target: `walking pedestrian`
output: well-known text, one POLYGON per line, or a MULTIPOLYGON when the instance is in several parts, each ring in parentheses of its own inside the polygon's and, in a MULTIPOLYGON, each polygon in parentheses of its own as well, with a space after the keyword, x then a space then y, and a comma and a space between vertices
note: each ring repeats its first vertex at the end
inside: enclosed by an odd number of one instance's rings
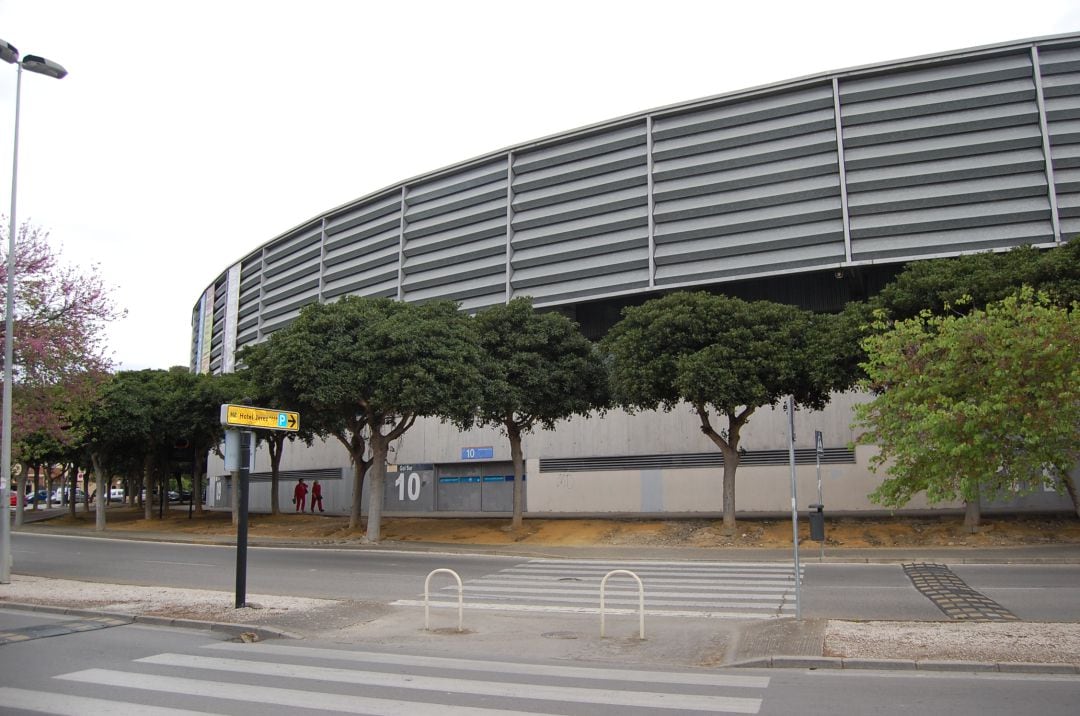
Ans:
POLYGON ((314 513, 317 502, 320 513, 324 512, 322 500, 322 495, 321 486, 318 480, 314 480, 311 489, 311 512, 314 513))
POLYGON ((294 496, 293 500, 296 506, 296 511, 301 513, 305 511, 305 504, 308 491, 308 485, 304 482, 303 478, 300 478, 294 490, 294 496))

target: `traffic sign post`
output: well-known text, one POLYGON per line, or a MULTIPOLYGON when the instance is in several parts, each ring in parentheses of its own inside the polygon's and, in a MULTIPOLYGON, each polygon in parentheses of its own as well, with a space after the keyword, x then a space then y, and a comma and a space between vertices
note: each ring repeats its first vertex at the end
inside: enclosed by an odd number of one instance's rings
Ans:
POLYGON ((235 609, 246 607, 247 538, 248 534, 248 486, 250 470, 254 461, 254 433, 235 429, 241 427, 296 432, 299 428, 299 412, 228 404, 222 404, 220 414, 221 424, 227 427, 225 434, 225 468, 234 474, 238 486, 237 523, 237 548, 235 609))
POLYGON ((787 401, 788 423, 789 457, 791 480, 791 502, 793 537, 793 555, 794 567, 796 619, 801 621, 801 581, 799 551, 796 469, 794 441, 795 443, 794 416, 795 406, 793 396, 789 396, 787 401))
MULTIPOLYGON (((824 453, 823 436, 822 431, 815 431, 815 444, 816 468, 818 505, 817 509, 820 513, 824 507, 822 491, 821 464, 821 459, 824 453)), ((823 561, 825 538, 822 530, 822 538, 820 542, 820 548, 819 561, 823 561)), ((815 519, 812 515, 810 519, 815 519)))

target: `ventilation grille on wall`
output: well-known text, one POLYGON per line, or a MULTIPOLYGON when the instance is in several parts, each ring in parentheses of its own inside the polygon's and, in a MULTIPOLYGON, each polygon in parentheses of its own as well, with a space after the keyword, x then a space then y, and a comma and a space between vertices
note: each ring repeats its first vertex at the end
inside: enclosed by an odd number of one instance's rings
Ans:
MULTIPOLYGON (((279 481, 295 481, 299 479, 312 480, 339 480, 344 478, 347 468, 325 468, 321 469, 291 470, 279 472, 279 481)), ((249 481, 269 481, 273 478, 270 471, 249 473, 249 481)), ((218 475, 219 479, 230 479, 230 474, 218 475)))
MULTIPOLYGON (((540 472, 576 472, 612 470, 657 469, 708 467, 718 467, 723 465, 722 453, 718 452, 663 455, 650 455, 540 459, 540 472)), ((740 466, 772 466, 789 464, 789 454, 787 450, 764 450, 745 452, 740 461, 740 466)), ((855 455, 853 450, 846 448, 826 448, 821 458, 822 464, 855 464, 855 455)), ((816 464, 816 454, 814 448, 795 449, 796 464, 816 464)))

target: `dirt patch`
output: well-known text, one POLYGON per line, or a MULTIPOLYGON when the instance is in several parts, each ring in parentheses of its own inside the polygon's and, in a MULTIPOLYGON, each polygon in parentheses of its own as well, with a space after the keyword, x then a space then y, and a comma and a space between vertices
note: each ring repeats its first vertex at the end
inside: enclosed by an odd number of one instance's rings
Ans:
MULTIPOLYGON (((739 519, 735 531, 725 530, 721 520, 700 519, 668 520, 624 519, 526 519, 521 530, 511 530, 509 518, 466 519, 420 517, 383 519, 382 540, 453 544, 506 545, 515 544, 572 546, 619 545, 748 548, 783 548, 792 544, 791 521, 772 519, 739 519)), ((1052 544, 1080 544, 1080 519, 1063 515, 1009 516, 988 518, 976 534, 967 533, 958 515, 928 517, 827 518, 825 546, 855 548, 933 546, 995 547, 1052 544)), ((253 538, 291 540, 328 544, 360 542, 365 538, 363 529, 349 529, 349 517, 286 513, 276 515, 256 514, 249 517, 249 535, 253 538)), ((107 531, 176 533, 190 536, 227 537, 236 533, 228 513, 210 511, 189 516, 187 508, 167 510, 163 518, 144 519, 142 510, 128 507, 110 507, 107 511, 107 531)), ((57 517, 46 524, 94 529, 94 514, 57 517)), ((800 540, 808 539, 808 524, 800 519, 800 540)))

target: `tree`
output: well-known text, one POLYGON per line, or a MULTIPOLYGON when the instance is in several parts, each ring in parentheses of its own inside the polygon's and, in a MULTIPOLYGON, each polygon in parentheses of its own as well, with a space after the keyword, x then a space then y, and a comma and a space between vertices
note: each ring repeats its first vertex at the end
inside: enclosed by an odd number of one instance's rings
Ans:
POLYGON ((827 317, 819 317, 795 307, 764 301, 751 302, 702 292, 676 292, 624 310, 622 319, 602 342, 610 357, 611 384, 614 401, 631 411, 661 408, 667 412, 684 402, 690 405, 700 420, 702 432, 719 448, 723 456, 723 504, 725 529, 735 529, 735 477, 740 459, 739 447, 741 431, 757 408, 775 404, 790 394, 797 404, 819 409, 828 402, 830 391, 843 388, 853 380, 826 352, 827 317), (713 423, 713 414, 726 418, 727 427, 718 429, 713 423))
POLYGON ((536 313, 528 298, 516 298, 509 303, 484 310, 475 317, 480 344, 485 360, 484 395, 477 414, 481 423, 499 425, 509 438, 514 471, 513 510, 512 526, 515 530, 522 526, 523 503, 522 478, 524 471, 521 437, 538 425, 547 430, 553 430, 557 421, 605 407, 608 395, 606 370, 596 349, 580 332, 574 322, 558 313, 536 313))
MULTIPOLYGON (((50 245, 48 231, 24 223, 18 232, 14 262, 15 269, 14 332, 15 363, 19 380, 34 383, 55 383, 67 375, 107 369, 109 365, 101 329, 105 323, 123 316, 124 312, 116 309, 95 267, 77 269, 63 264, 50 245)), ((0 264, 0 291, 6 291, 7 258, 5 253, 0 264)), ((7 247, 7 222, 3 220, 0 234, 4 239, 0 245, 7 247)))
POLYGON ((871 460, 871 469, 883 469, 888 476, 870 497, 886 506, 902 506, 921 491, 931 504, 960 498, 967 503, 966 526, 973 531, 978 527, 980 496, 1032 491, 1057 480, 1066 487, 1080 516, 1076 487, 1068 476, 1080 456, 1080 314, 1050 305, 1046 296, 1035 297, 1030 288, 965 315, 937 316, 926 310, 917 317, 878 326, 879 331, 864 342, 868 358, 864 366, 868 376, 861 387, 876 394, 872 402, 856 407, 856 426, 864 429, 857 442, 879 445, 881 452, 871 460))
POLYGON ((470 422, 480 398, 480 354, 468 319, 451 302, 439 301, 423 304, 400 303, 386 298, 347 296, 332 304, 308 304, 293 323, 269 336, 265 351, 243 351, 239 359, 256 371, 271 370, 273 385, 281 385, 304 406, 302 414, 317 434, 336 437, 350 453, 355 477, 350 529, 359 528, 363 482, 369 468, 373 471, 369 494, 367 539, 379 541, 386 462, 390 444, 407 431, 419 416, 438 416, 464 426, 470 422), (370 458, 364 456, 370 442, 370 458))
POLYGON ((951 258, 917 261, 907 264, 902 272, 870 301, 872 308, 885 310, 889 318, 899 320, 916 317, 925 309, 940 315, 948 305, 950 312, 980 309, 1015 293, 1025 285, 1044 292, 1053 305, 1066 307, 1080 300, 1080 237, 1067 244, 1047 250, 1041 250, 1028 246, 1018 247, 1003 253, 981 253, 951 258))
MULTIPOLYGON (((100 374, 109 367, 101 330, 104 324, 123 315, 114 305, 94 266, 87 270, 62 265, 49 243, 47 231, 24 223, 18 231, 13 258, 15 293, 11 302, 14 320, 12 414, 11 436, 15 446, 33 437, 67 445, 66 406, 80 399, 84 376, 100 374)), ((4 252, 0 256, 0 291, 6 294, 8 256, 4 252)), ((2 221, 0 247, 7 248, 8 222, 2 221)), ((0 328, 0 336, 4 335, 6 328, 0 328)))
POLYGON ((235 374, 213 375, 191 373, 186 367, 178 366, 170 369, 162 378, 162 405, 159 417, 158 439, 163 450, 167 450, 180 441, 189 446, 193 454, 192 473, 192 492, 197 512, 202 513, 202 501, 196 498, 201 495, 202 481, 206 467, 206 456, 222 442, 224 434, 220 419, 220 408, 222 404, 235 402, 250 391, 242 377, 235 374))
POLYGON ((270 459, 271 475, 271 514, 280 514, 279 484, 281 463, 286 440, 292 442, 298 439, 310 447, 315 435, 311 427, 315 417, 315 411, 302 404, 298 396, 290 390, 290 385, 285 379, 288 372, 277 370, 273 356, 267 354, 271 344, 265 342, 246 348, 242 355, 242 366, 236 375, 245 385, 243 396, 253 404, 301 412, 300 428, 297 432, 275 431, 256 431, 256 438, 266 444, 270 459))

